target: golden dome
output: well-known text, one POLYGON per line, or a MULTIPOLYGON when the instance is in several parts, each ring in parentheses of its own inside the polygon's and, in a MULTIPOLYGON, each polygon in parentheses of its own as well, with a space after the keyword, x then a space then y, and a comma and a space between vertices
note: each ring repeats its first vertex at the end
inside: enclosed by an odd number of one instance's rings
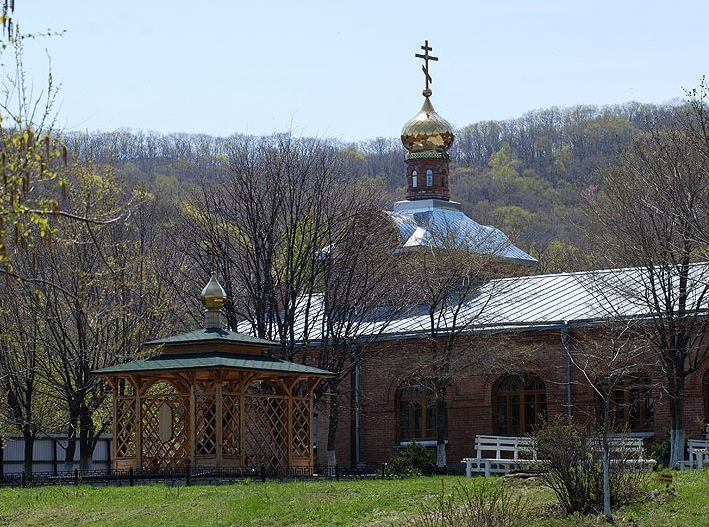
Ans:
POLYGON ((224 290, 217 280, 215 274, 213 273, 209 281, 202 291, 201 294, 201 299, 206 309, 220 309, 223 305, 226 298, 226 294, 224 290))
POLYGON ((401 134, 401 138, 404 146, 410 153, 429 152, 445 153, 452 144, 454 139, 452 127, 448 122, 435 112, 431 103, 429 97, 425 97, 423 105, 420 111, 404 125, 401 134))

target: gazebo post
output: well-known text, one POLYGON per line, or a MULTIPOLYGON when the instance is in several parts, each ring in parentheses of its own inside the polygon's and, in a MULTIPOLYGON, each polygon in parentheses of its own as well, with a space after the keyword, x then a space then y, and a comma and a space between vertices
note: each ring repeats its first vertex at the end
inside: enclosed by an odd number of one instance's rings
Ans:
POLYGON ((215 444, 216 464, 217 468, 223 468, 223 412, 222 389, 222 374, 217 374, 217 381, 215 391, 215 419, 216 421, 215 426, 216 446, 215 444))
POLYGON ((117 409, 118 407, 117 402, 119 391, 119 386, 120 380, 115 377, 107 377, 107 381, 108 381, 112 388, 113 396, 112 406, 113 416, 113 426, 112 430, 114 431, 111 443, 112 443, 112 450, 114 453, 117 452, 117 434, 114 432, 117 428, 117 409))
POLYGON ((314 427, 315 421, 313 413, 315 408, 314 401, 314 392, 315 388, 319 382, 318 378, 314 383, 311 377, 308 381, 309 388, 308 392, 309 396, 309 419, 310 423, 309 432, 309 459, 310 457, 309 463, 313 472, 315 469, 315 440, 314 427))
POLYGON ((245 440, 246 436, 245 429, 245 407, 246 409, 245 401, 246 375, 242 372, 239 376, 239 427, 238 442, 241 461, 241 466, 243 467, 247 466, 246 453, 246 447, 245 440))
POLYGON ((189 421, 188 425, 189 429, 189 463, 191 467, 195 467, 196 441, 196 392, 195 379, 194 375, 189 375, 189 383, 190 388, 189 395, 189 421))
POLYGON ((135 376, 134 379, 135 409, 135 419, 137 420, 136 429, 136 470, 143 470, 143 422, 142 393, 144 385, 145 384, 140 376, 135 376))
POLYGON ((288 427, 286 451, 286 471, 292 466, 292 453, 294 436, 293 431, 294 426, 293 417, 293 389, 294 383, 283 383, 287 387, 288 395, 288 411, 287 419, 288 427))

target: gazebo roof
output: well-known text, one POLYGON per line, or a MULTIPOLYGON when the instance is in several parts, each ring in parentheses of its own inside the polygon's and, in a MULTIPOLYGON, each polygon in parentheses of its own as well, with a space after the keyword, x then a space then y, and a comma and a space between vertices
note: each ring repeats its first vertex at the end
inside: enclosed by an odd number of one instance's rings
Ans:
POLYGON ((203 289, 201 297, 205 308, 205 328, 146 342, 144 346, 162 346, 160 353, 152 357, 95 370, 93 373, 110 377, 115 375, 144 373, 152 376, 159 372, 208 370, 235 370, 259 372, 276 375, 303 375, 319 377, 333 376, 333 373, 322 369, 279 359, 264 354, 264 350, 281 348, 280 343, 221 328, 220 310, 224 300, 225 293, 213 274, 207 286, 203 289))
POLYGON ((226 330, 218 328, 205 328, 186 333, 171 336, 146 342, 144 346, 169 345, 182 345, 201 344, 213 342, 218 342, 238 344, 257 347, 261 349, 268 348, 276 348, 280 347, 280 343, 255 337, 241 333, 226 330))
POLYGON ((150 358, 117 365, 94 371, 98 374, 117 374, 181 370, 216 369, 235 369, 267 372, 272 373, 313 375, 320 376, 333 376, 331 372, 321 369, 266 356, 237 354, 215 351, 203 353, 165 354, 150 358))

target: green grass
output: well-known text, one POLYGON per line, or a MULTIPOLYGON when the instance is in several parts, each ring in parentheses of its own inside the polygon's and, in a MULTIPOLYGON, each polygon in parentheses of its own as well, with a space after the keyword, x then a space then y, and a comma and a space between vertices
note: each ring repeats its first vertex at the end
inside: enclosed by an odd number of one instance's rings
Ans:
MULTIPOLYGON (((421 478, 404 480, 332 481, 239 484, 219 486, 168 487, 164 485, 133 487, 49 487, 25 489, 0 489, 0 526, 41 526, 45 527, 82 526, 204 526, 208 527, 229 526, 402 526, 419 511, 422 504, 433 503, 442 486, 449 490, 459 484, 479 484, 482 478, 421 478)), ((645 499, 615 510, 616 525, 639 527, 706 527, 709 523, 709 471, 674 473, 673 493, 667 492, 652 479, 648 479, 646 496, 653 489, 662 489, 654 499, 645 499)), ((591 516, 564 518, 555 510, 553 494, 536 482, 515 481, 511 483, 514 493, 520 493, 529 500, 529 515, 535 527, 587 527, 604 525, 603 518, 591 516)))

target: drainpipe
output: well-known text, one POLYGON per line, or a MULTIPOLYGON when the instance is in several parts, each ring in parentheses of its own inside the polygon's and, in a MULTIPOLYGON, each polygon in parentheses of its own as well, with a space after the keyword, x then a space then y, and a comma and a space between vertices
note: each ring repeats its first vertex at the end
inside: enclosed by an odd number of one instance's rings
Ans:
POLYGON ((561 339, 566 351, 566 361, 567 393, 567 413, 570 418, 573 414, 572 387, 572 378, 571 374, 572 370, 571 349, 571 346, 569 334, 569 326, 565 320, 561 328, 561 339))
POLYGON ((360 403, 361 405, 360 396, 360 386, 361 364, 359 357, 359 350, 357 346, 355 349, 355 386, 354 394, 355 414, 355 463, 360 464, 360 403))

